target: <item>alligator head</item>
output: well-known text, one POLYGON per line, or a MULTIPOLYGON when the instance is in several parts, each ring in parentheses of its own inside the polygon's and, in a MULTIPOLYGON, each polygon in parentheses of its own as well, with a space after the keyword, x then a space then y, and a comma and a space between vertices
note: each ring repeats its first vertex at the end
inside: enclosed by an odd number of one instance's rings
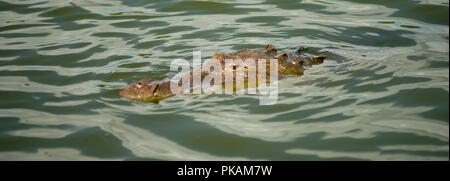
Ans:
MULTIPOLYGON (((264 51, 255 51, 247 49, 243 49, 233 53, 225 54, 223 53, 214 55, 213 58, 222 62, 226 59, 245 59, 250 58, 254 60, 265 59, 267 60, 272 59, 278 59, 278 70, 280 77, 293 75, 295 76, 299 76, 303 75, 304 68, 313 65, 322 63, 326 56, 310 56, 304 53, 305 49, 302 49, 292 53, 278 53, 276 48, 271 45, 266 45, 264 51)), ((120 89, 119 93, 122 96, 129 99, 150 102, 157 102, 161 99, 172 96, 173 94, 170 89, 170 81, 158 82, 148 78, 146 78, 131 84, 127 88, 120 89)), ((239 65, 230 65, 230 67, 222 66, 222 74, 227 73, 232 73, 234 74, 239 65)), ((256 66, 254 65, 243 65, 244 73, 248 74, 248 66, 256 66)), ((202 78, 208 74, 202 71, 201 76, 202 78)), ((189 73, 192 75, 192 71, 189 73)), ((192 76, 191 77, 191 81, 192 83, 192 76)))
POLYGON ((121 96, 131 99, 133 99, 137 100, 149 98, 154 96, 156 92, 158 85, 159 84, 150 84, 154 81, 148 77, 137 82, 131 83, 128 87, 120 89, 119 92, 121 96))

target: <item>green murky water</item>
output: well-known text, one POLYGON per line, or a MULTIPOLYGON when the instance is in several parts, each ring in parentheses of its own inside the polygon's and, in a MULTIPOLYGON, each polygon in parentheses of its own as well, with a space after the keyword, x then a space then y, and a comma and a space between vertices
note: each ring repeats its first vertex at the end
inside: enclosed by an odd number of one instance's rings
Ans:
POLYGON ((237 160, 449 160, 449 9, 447 0, 383 0, 379 1, 359 0, 340 1, 336 0, 194 1, 169 1, 165 0, 150 2, 142 0, 82 1, 8 1, 0 0, 0 160, 237 160), (201 50, 205 60, 217 52, 231 52, 243 48, 258 48, 269 43, 289 50, 301 46, 316 47, 346 57, 348 62, 332 56, 321 65, 308 69, 304 76, 285 79, 279 82, 279 93, 277 105, 259 106, 259 97, 254 95, 191 96, 187 95, 173 97, 156 104, 129 101, 119 96, 117 90, 136 80, 146 77, 162 79, 175 75, 170 70, 170 62, 177 57, 192 61, 192 50, 201 50))

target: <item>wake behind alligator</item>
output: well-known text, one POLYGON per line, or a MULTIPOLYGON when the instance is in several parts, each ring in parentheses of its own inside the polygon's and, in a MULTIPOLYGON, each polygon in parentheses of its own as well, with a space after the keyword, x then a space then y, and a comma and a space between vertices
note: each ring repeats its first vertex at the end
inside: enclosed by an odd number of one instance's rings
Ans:
MULTIPOLYGON (((314 55, 307 51, 307 48, 299 48, 293 52, 280 52, 272 45, 266 45, 263 50, 255 50, 243 49, 230 54, 221 53, 213 55, 211 59, 207 62, 204 65, 214 61, 219 61, 221 65, 222 69, 220 73, 222 78, 222 89, 225 88, 225 74, 229 74, 233 75, 233 92, 240 88, 236 87, 238 84, 238 74, 244 78, 239 80, 244 82, 244 88, 248 88, 249 76, 249 70, 263 71, 264 70, 258 70, 257 61, 260 60, 266 61, 266 77, 270 77, 270 67, 269 69, 270 60, 278 60, 278 79, 290 76, 301 76, 305 70, 313 65, 322 64, 326 56, 318 52, 314 52, 320 55, 314 55), (247 60, 247 64, 240 61, 240 64, 236 63, 226 63, 227 60, 247 60), (253 61, 252 63, 248 63, 248 60, 253 61)), ((157 103, 159 100, 176 95, 177 93, 172 92, 170 85, 171 79, 166 79, 161 81, 157 81, 150 78, 146 78, 133 83, 127 87, 119 90, 120 95, 131 100, 157 103)), ((195 71, 200 72, 200 76, 202 81, 209 75, 210 75, 218 71, 211 71, 205 70, 200 67, 197 67, 193 70, 184 74, 189 76, 190 85, 193 85, 193 75, 195 71)), ((189 86, 187 91, 190 92, 193 87, 189 86)), ((181 90, 181 92, 186 92, 186 90, 181 90)), ((182 82, 180 79, 179 86, 182 82)))

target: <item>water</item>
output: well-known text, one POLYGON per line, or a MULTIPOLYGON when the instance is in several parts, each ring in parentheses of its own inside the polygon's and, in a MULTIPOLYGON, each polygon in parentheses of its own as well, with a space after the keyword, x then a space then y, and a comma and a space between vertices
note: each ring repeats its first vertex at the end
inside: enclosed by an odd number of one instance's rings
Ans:
POLYGON ((357 0, 339 1, 335 0, 231 1, 163 1, 125 0, 121 1, 87 0, 73 2, 54 0, 7 1, 1 0, 0 8, 0 160, 448 160, 449 150, 449 16, 448 0, 387 0, 379 1, 357 0), (177 57, 192 61, 192 50, 201 50, 203 58, 207 59, 217 52, 231 52, 244 48, 259 48, 269 43, 283 49, 294 49, 300 46, 321 48, 346 58, 331 57, 322 64, 306 71, 304 76, 280 80, 277 105, 259 106, 259 97, 254 95, 221 95, 177 96, 162 101, 158 104, 129 101, 119 96, 118 89, 142 78, 163 79, 175 75, 170 70, 170 62, 177 57))

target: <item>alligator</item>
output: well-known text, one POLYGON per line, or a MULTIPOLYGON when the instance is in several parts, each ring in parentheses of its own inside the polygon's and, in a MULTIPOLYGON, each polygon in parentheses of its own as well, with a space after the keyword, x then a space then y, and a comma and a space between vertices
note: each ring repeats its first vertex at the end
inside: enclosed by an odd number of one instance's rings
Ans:
MULTIPOLYGON (((301 47, 293 52, 281 52, 280 54, 275 46, 268 44, 263 49, 259 50, 242 49, 233 53, 219 53, 213 55, 210 61, 219 61, 222 65, 222 75, 229 73, 236 75, 237 71, 235 70, 241 65, 233 64, 225 64, 226 60, 232 59, 249 60, 257 61, 262 59, 267 61, 267 67, 269 64, 270 59, 278 59, 278 77, 279 79, 290 76, 299 76, 303 75, 304 70, 313 65, 322 64, 326 56, 325 54, 313 55, 308 52, 308 48, 301 47)), ((170 88, 170 79, 159 81, 148 78, 143 79, 131 84, 127 87, 119 90, 120 95, 126 98, 137 101, 152 102, 156 103, 160 100, 175 95, 170 88)), ((190 76, 191 86, 193 81, 193 72, 197 71, 201 72, 201 79, 203 80, 210 72, 197 68, 189 72, 190 76)), ((251 65, 243 64, 243 71, 239 72, 244 74, 245 87, 247 87, 248 75, 247 77, 249 66, 256 65, 258 64, 249 64, 251 65)), ((225 81, 225 76, 222 76, 222 87, 224 87, 225 81)), ((270 71, 266 71, 267 78, 270 74, 270 71)), ((236 91, 236 86, 234 86, 232 91, 236 91)), ((232 79, 236 82, 236 76, 232 79)))

